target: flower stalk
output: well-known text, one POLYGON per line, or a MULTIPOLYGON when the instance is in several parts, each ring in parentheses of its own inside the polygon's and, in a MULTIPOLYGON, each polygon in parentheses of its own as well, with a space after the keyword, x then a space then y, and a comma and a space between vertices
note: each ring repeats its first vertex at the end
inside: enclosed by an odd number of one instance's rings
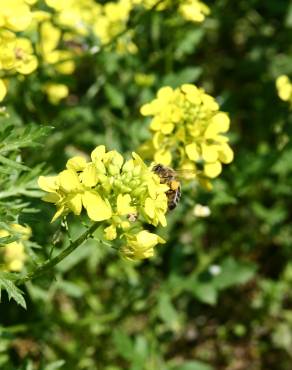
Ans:
POLYGON ((58 264, 80 246, 88 239, 89 239, 99 226, 99 222, 95 222, 80 236, 77 239, 70 243, 68 247, 66 248, 53 258, 36 267, 36 268, 24 276, 17 279, 14 283, 17 285, 21 285, 38 277, 52 270, 52 268, 58 264))

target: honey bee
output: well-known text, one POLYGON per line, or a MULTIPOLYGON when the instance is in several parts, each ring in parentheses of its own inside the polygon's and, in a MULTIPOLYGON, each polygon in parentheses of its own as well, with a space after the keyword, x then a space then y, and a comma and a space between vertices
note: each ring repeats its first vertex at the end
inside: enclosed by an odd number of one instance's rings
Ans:
POLYGON ((166 194, 168 201, 168 209, 169 211, 174 209, 178 204, 180 200, 181 196, 181 185, 177 178, 176 171, 169 167, 167 167, 161 164, 157 164, 153 166, 152 171, 159 176, 160 180, 160 183, 168 185, 169 189, 166 193, 166 194))

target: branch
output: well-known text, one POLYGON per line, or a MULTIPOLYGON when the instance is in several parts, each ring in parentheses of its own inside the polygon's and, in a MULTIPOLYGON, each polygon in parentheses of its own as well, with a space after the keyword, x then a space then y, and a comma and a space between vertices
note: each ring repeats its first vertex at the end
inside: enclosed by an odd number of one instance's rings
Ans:
POLYGON ((86 240, 93 234, 100 224, 96 222, 87 230, 79 237, 74 241, 66 248, 56 256, 40 265, 26 275, 14 281, 15 285, 21 285, 28 281, 32 280, 39 276, 44 274, 50 270, 56 265, 64 259, 82 244, 86 240))

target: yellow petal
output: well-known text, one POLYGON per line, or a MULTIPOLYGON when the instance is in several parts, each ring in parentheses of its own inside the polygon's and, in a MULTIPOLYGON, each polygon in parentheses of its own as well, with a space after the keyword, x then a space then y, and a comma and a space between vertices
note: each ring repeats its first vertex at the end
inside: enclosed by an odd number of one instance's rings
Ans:
POLYGON ((113 150, 104 154, 103 159, 104 163, 109 163, 115 167, 115 171, 119 171, 123 164, 124 160, 122 155, 115 150, 113 150))
POLYGON ((218 157, 218 146, 216 145, 211 145, 203 144, 201 145, 202 151, 202 155, 203 159, 207 162, 213 162, 217 161, 218 157))
POLYGON ((288 101, 290 98, 292 94, 292 85, 290 84, 286 84, 288 85, 284 85, 279 88, 278 89, 278 94, 280 98, 284 101, 288 101))
POLYGON ((171 152, 167 150, 162 149, 162 150, 157 151, 154 156, 154 159, 156 163, 159 163, 167 166, 171 164, 172 158, 171 152))
POLYGON ((197 144, 194 143, 186 145, 185 150, 188 157, 190 159, 193 161, 197 161, 199 158, 200 157, 198 152, 198 148, 197 144))
POLYGON ((83 172, 80 176, 80 178, 82 182, 85 186, 92 187, 96 186, 96 185, 98 181, 98 174, 94 163, 88 163, 83 172))
POLYGON ((204 166, 204 173, 205 173, 207 177, 211 178, 215 178, 216 177, 220 174, 222 170, 222 166, 220 162, 218 160, 217 162, 211 163, 206 163, 204 166))
POLYGON ((152 141, 154 148, 157 149, 161 148, 161 146, 164 140, 165 136, 160 132, 156 132, 153 136, 152 141))
POLYGON ((46 194, 44 197, 40 198, 44 201, 56 204, 61 198, 60 197, 57 193, 48 193, 50 194, 46 194))
POLYGON ((124 215, 128 214, 133 213, 136 211, 135 207, 131 206, 130 207, 131 199, 131 198, 129 194, 124 194, 126 195, 119 194, 117 198, 117 211, 119 215, 124 215))
POLYGON ((150 103, 146 103, 148 104, 144 104, 140 109, 140 111, 141 115, 146 116, 151 115, 155 112, 153 112, 152 104, 150 103))
POLYGON ((232 150, 229 146, 229 145, 225 143, 220 146, 219 157, 220 161, 226 164, 227 164, 233 161, 234 155, 232 150))
POLYGON ((24 263, 22 260, 14 259, 16 260, 13 260, 9 263, 7 267, 8 267, 8 270, 11 271, 18 272, 22 270, 24 263))
POLYGON ((198 93, 198 89, 195 85, 189 84, 183 84, 181 87, 181 89, 184 93, 189 94, 196 94, 198 93))
POLYGON ((164 227, 168 226, 167 225, 167 221, 164 213, 162 212, 158 212, 157 215, 159 223, 164 227))
POLYGON ((157 235, 149 232, 147 230, 143 230, 138 233, 136 237, 137 237, 137 243, 142 246, 148 248, 154 247, 156 244, 161 243, 165 243, 165 241, 157 235))
POLYGON ((157 96, 160 101, 160 99, 165 100, 169 100, 173 95, 173 89, 171 87, 167 86, 165 87, 163 87, 158 90, 157 96))
POLYGON ((174 124, 170 123, 166 124, 163 124, 161 127, 161 132, 166 135, 170 134, 174 129, 175 125, 174 127, 174 124))
POLYGON ((286 85, 289 85, 290 84, 290 80, 288 76, 286 75, 283 75, 279 76, 276 80, 276 87, 279 89, 286 85))
POLYGON ((47 83, 49 84, 44 85, 44 90, 46 93, 50 102, 51 103, 55 105, 59 104, 59 102, 63 99, 68 96, 69 92, 69 90, 67 86, 63 84, 51 83, 47 83))
POLYGON ((160 131, 163 125, 163 123, 160 117, 161 116, 158 116, 154 117, 151 121, 150 125, 150 129, 154 131, 160 131))
POLYGON ((230 126, 230 120, 227 114, 223 112, 219 112, 214 116, 213 117, 212 116, 211 123, 216 125, 218 128, 218 132, 222 133, 228 131, 230 126))
POLYGON ((211 123, 207 128, 204 134, 204 137, 207 139, 211 139, 215 140, 217 136, 220 131, 220 127, 215 123, 211 123))
POLYGON ((154 218, 155 214, 155 203, 152 199, 148 197, 145 202, 144 209, 147 215, 152 219, 154 218))
POLYGON ((219 106, 215 99, 211 96, 205 93, 201 96, 203 104, 204 105, 206 106, 203 108, 213 111, 217 111, 219 108, 219 106))
POLYGON ((68 160, 66 165, 67 169, 71 169, 77 171, 83 171, 86 166, 86 160, 84 157, 80 156, 74 156, 74 157, 68 160))
POLYGON ((93 220, 96 221, 101 221, 109 219, 112 215, 112 211, 109 203, 104 201, 101 197, 100 195, 95 192, 91 191, 86 191, 82 196, 82 200, 83 204, 87 211, 88 217, 93 220))
POLYGON ((22 74, 29 74, 33 72, 37 67, 38 66, 38 62, 36 57, 32 55, 30 55, 26 57, 26 60, 19 64, 16 68, 17 71, 22 74))
POLYGON ((133 159, 129 159, 131 160, 126 161, 123 166, 123 172, 132 172, 134 168, 134 163, 133 159))
POLYGON ((38 184, 41 189, 48 192, 55 192, 55 191, 58 187, 58 181, 57 183, 58 176, 51 176, 43 177, 45 176, 40 176, 38 179, 38 184))
POLYGON ((80 215, 82 208, 82 198, 81 194, 77 194, 70 196, 67 200, 66 198, 66 203, 71 211, 76 215, 80 215))
POLYGON ((58 179, 60 187, 63 191, 67 193, 74 192, 81 190, 82 188, 80 181, 76 172, 72 170, 64 170, 58 175, 58 179))
POLYGON ((99 161, 102 160, 106 151, 105 146, 103 145, 101 145, 97 147, 92 151, 91 156, 91 158, 93 162, 97 160, 99 161))

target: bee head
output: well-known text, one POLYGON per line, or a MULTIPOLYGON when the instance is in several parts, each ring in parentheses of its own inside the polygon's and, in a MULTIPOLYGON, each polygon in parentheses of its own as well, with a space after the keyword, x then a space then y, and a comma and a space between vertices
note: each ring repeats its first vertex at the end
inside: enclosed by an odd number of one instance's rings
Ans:
POLYGON ((161 164, 157 164, 153 166, 152 171, 154 172, 158 172, 163 170, 164 168, 165 167, 161 164))

